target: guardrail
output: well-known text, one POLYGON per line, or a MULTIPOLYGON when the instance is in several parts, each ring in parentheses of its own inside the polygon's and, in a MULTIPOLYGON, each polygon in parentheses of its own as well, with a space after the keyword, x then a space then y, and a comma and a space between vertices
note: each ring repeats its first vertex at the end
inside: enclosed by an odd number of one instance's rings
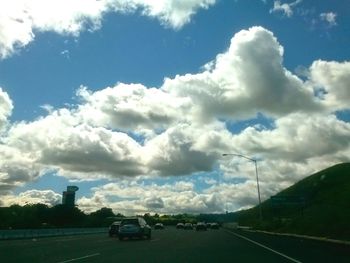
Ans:
POLYGON ((231 222, 229 223, 225 223, 224 222, 223 227, 227 229, 243 230, 249 230, 253 228, 249 226, 245 226, 237 225, 239 224, 235 222, 231 222))
POLYGON ((76 235, 85 234, 108 233, 108 228, 54 228, 50 229, 18 229, 4 230, 0 230, 0 240, 22 239, 33 238, 50 237, 57 236, 61 236, 76 235))

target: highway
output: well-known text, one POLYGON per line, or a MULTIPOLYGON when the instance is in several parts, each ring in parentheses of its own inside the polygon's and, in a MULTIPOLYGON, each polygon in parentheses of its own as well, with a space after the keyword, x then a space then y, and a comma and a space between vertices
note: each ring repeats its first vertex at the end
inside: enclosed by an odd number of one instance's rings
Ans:
POLYGON ((74 262, 78 263, 109 262, 143 262, 162 263, 167 262, 171 263, 210 262, 317 262, 350 262, 350 246, 303 239, 254 233, 242 231, 229 231, 224 229, 203 231, 185 230, 178 230, 173 227, 169 227, 164 230, 152 230, 152 240, 128 240, 120 241, 116 238, 110 238, 105 234, 98 234, 19 240, 0 241, 0 261, 8 263, 12 262, 49 263, 63 263, 74 262))

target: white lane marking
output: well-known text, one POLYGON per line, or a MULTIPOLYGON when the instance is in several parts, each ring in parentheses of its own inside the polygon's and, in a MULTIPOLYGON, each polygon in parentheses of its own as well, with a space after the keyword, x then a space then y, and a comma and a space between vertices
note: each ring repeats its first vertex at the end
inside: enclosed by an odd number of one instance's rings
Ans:
POLYGON ((227 232, 234 235, 238 237, 246 240, 254 244, 264 248, 283 257, 288 259, 293 262, 298 263, 302 263, 302 262, 292 258, 284 254, 270 248, 262 244, 252 240, 248 238, 243 236, 227 230, 225 231, 227 232))
POLYGON ((83 259, 84 259, 100 255, 100 253, 97 253, 93 254, 77 258, 67 260, 58 262, 59 263, 66 263, 76 261, 83 259))

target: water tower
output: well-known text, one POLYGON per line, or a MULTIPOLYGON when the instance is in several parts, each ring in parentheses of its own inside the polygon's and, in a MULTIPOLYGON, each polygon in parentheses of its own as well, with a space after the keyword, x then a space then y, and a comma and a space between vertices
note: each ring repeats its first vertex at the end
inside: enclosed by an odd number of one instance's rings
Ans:
POLYGON ((67 190, 63 192, 62 197, 62 204, 70 207, 74 207, 75 205, 75 192, 79 190, 80 189, 76 186, 67 186, 67 190))

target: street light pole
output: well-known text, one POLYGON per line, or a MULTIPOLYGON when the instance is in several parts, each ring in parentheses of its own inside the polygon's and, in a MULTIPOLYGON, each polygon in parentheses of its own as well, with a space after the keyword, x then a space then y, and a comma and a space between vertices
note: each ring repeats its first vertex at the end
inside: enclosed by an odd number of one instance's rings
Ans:
POLYGON ((244 158, 254 163, 255 167, 256 176, 257 188, 258 193, 259 209, 259 216, 261 222, 262 220, 262 214, 261 199, 260 195, 259 178, 258 173, 257 160, 240 154, 226 153, 225 153, 221 155, 224 156, 235 156, 239 157, 244 158))

